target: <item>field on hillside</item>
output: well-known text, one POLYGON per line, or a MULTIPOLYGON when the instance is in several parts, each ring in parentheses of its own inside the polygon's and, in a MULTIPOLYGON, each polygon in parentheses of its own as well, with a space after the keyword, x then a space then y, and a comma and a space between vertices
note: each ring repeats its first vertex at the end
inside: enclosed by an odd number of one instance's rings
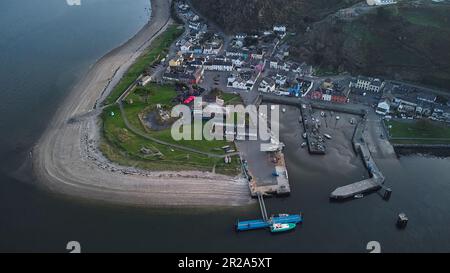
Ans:
POLYGON ((408 4, 380 8, 371 13, 352 21, 325 22, 315 26, 314 31, 303 37, 299 37, 298 41, 293 50, 295 58, 306 59, 323 70, 349 71, 355 74, 362 74, 416 82, 449 90, 450 82, 450 32, 450 5, 435 5, 414 7, 408 4))

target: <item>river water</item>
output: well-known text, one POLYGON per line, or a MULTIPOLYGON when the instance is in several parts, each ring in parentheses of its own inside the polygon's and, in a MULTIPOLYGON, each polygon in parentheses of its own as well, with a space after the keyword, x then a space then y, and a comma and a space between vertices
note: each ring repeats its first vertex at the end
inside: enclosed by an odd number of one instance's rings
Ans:
POLYGON ((331 166, 316 168, 305 164, 298 143, 299 136, 290 128, 297 119, 297 115, 285 115, 281 128, 282 140, 287 144, 286 155, 292 190, 291 197, 266 199, 266 205, 270 213, 304 211, 305 223, 294 232, 273 236, 265 230, 236 234, 232 226, 237 219, 260 218, 257 205, 242 208, 209 210, 201 209, 149 209, 112 206, 81 201, 56 195, 40 189, 25 171, 16 171, 38 139, 58 105, 73 85, 97 59, 135 34, 147 21, 149 10, 148 0, 81 0, 82 6, 68 6, 65 0, 2 0, 0 4, 0 87, 2 98, 0 110, 0 251, 64 252, 68 241, 79 240, 83 251, 90 252, 175 252, 202 251, 229 252, 365 252, 368 241, 379 241, 384 252, 450 251, 450 205, 450 160, 441 158, 420 155, 376 160, 394 192, 390 201, 386 202, 375 193, 362 199, 343 203, 330 203, 327 196, 337 186, 359 179, 360 172, 338 172, 331 166), (407 229, 401 231, 394 228, 398 212, 406 212, 410 219, 407 229))

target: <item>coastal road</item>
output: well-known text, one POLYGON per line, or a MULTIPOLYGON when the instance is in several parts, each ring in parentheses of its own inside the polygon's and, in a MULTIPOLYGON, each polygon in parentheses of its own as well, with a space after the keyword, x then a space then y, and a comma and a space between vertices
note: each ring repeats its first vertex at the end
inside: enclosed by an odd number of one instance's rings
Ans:
POLYGON ((97 62, 74 88, 56 113, 53 119, 35 147, 30 158, 37 180, 51 190, 63 194, 86 199, 141 206, 237 206, 252 203, 250 197, 247 183, 241 179, 205 172, 192 171, 188 172, 157 172, 141 170, 137 168, 120 166, 110 162, 99 152, 101 121, 95 109, 105 98, 127 70, 151 43, 154 38, 171 23, 170 16, 170 0, 152 0, 152 17, 150 22, 138 33, 126 43, 107 54, 97 62), (74 117, 83 117, 78 119, 70 119, 74 117))

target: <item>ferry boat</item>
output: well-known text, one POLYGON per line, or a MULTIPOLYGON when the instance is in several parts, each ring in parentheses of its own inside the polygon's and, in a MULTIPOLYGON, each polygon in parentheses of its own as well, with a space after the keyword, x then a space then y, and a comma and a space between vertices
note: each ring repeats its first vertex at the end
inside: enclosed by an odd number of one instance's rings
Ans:
POLYGON ((270 226, 270 231, 273 233, 285 232, 290 230, 295 229, 296 225, 297 224, 291 223, 282 223, 284 224, 279 223, 275 223, 270 226))

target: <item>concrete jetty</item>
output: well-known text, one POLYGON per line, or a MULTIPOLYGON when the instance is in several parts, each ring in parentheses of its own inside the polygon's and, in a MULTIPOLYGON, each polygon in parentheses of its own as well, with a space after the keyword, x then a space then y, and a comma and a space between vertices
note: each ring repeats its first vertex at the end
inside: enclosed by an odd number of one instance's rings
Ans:
POLYGON ((306 104, 301 104, 300 111, 301 109, 301 114, 303 121, 303 126, 306 134, 306 138, 308 146, 309 153, 312 154, 322 154, 322 155, 326 153, 326 147, 325 142, 321 133, 320 132, 320 123, 313 118, 312 112, 312 108, 311 104, 304 103, 306 104))
POLYGON ((371 178, 365 180, 348 185, 335 189, 331 194, 331 198, 334 199, 344 199, 351 198, 358 194, 361 194, 366 193, 370 191, 377 190, 381 188, 382 187, 371 178))
POLYGON ((369 173, 370 177, 371 178, 338 188, 331 193, 330 198, 335 199, 345 199, 354 197, 356 195, 378 190, 381 188, 385 180, 385 178, 373 159, 370 152, 366 142, 364 140, 363 135, 364 129, 366 125, 366 120, 364 117, 363 121, 356 126, 352 141, 355 152, 360 155, 369 173))

